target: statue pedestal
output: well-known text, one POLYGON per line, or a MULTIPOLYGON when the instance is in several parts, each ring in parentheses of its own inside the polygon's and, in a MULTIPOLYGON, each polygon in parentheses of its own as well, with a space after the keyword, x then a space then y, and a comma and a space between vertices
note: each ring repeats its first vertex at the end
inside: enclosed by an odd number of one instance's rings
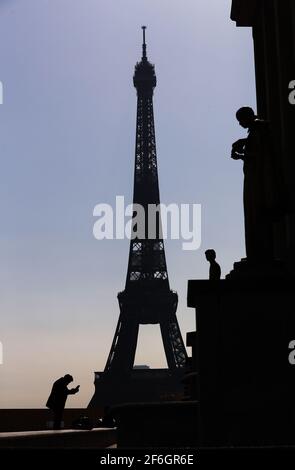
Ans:
POLYGON ((197 336, 196 343, 198 365, 200 413, 199 420, 200 445, 208 446, 239 445, 278 445, 295 444, 295 366, 289 364, 289 343, 295 339, 295 280, 273 275, 266 276, 258 275, 252 278, 246 275, 249 270, 249 265, 242 276, 243 269, 235 270, 227 280, 217 281, 188 281, 188 306, 196 309, 197 336))
POLYGON ((282 281, 288 278, 288 273, 286 269, 284 264, 279 260, 257 263, 249 262, 246 257, 239 262, 234 263, 234 268, 226 277, 227 280, 239 280, 244 281, 253 280, 265 282, 263 281, 267 280, 277 280, 282 281))

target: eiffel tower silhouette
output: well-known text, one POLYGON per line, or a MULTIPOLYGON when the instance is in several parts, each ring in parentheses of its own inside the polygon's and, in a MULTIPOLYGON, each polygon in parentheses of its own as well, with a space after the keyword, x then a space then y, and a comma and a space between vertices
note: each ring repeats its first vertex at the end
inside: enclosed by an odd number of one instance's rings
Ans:
POLYGON ((153 106, 153 92, 156 85, 155 67, 147 60, 145 34, 146 26, 143 26, 142 60, 136 64, 133 82, 137 92, 137 115, 133 204, 139 204, 145 209, 145 237, 131 239, 125 291, 118 293, 120 315, 108 359, 103 373, 95 372, 95 393, 88 407, 107 405, 124 402, 157 401, 179 393, 182 389, 181 381, 186 363, 187 355, 176 316, 178 300, 177 293, 170 290, 164 247, 161 231, 160 215, 156 225, 156 236, 152 240, 149 236, 148 204, 160 205, 153 106), (134 362, 137 344, 139 325, 159 323, 168 367, 167 369, 134 369, 134 362))

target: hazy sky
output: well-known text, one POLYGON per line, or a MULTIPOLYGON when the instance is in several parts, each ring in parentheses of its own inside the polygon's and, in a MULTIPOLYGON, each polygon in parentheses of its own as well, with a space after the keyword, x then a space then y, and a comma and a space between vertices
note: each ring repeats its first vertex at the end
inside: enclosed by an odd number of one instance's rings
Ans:
MULTIPOLYGON (((4 364, 0 366, 0 407, 44 407, 53 380, 69 372, 81 386, 80 394, 69 398, 67 406, 86 406, 93 393, 93 372, 104 368, 119 315, 117 293, 124 289, 128 257, 129 241, 96 241, 93 236, 93 207, 100 202, 113 204, 117 195, 124 195, 127 203, 132 202, 136 108, 136 93, 132 81, 134 66, 141 56, 141 24, 147 24, 148 58, 155 64, 158 83, 154 98, 155 119, 161 199, 163 203, 202 203, 202 248, 196 252, 183 252, 180 241, 167 241, 165 247, 171 288, 179 293, 178 317, 183 336, 195 328, 195 311, 186 307, 187 279, 208 278, 208 265, 204 257, 205 248, 215 248, 225 276, 234 262, 244 256, 241 164, 230 159, 231 142, 245 134, 235 121, 234 112, 242 105, 255 105, 253 56, 251 30, 236 27, 230 20, 231 0, 0 0, 0 78, 4 86, 4 104, 0 106, 1 204, 0 259, 0 338, 4 351, 4 364)), ((165 364, 158 326, 141 329, 136 363, 159 367, 165 364)))

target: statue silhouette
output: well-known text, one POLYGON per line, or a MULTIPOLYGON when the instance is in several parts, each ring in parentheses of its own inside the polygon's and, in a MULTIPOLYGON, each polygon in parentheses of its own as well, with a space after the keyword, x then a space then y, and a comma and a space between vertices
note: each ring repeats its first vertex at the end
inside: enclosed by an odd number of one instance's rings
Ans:
POLYGON ((210 264, 209 276, 209 280, 220 280, 221 276, 221 270, 220 266, 216 261, 216 254, 215 250, 211 249, 207 250, 206 249, 205 255, 207 260, 210 264))
POLYGON ((61 423, 64 409, 66 401, 68 395, 78 393, 80 385, 72 389, 67 388, 68 384, 73 381, 73 377, 67 373, 65 376, 60 378, 54 382, 51 392, 46 404, 46 407, 53 411, 54 417, 54 424, 53 429, 61 429, 61 423))
POLYGON ((235 160, 243 159, 244 165, 244 196, 245 236, 247 260, 254 262, 258 262, 270 261, 274 259, 274 233, 273 223, 278 213, 280 205, 280 188, 279 173, 276 169, 274 146, 269 123, 259 119, 255 114, 252 108, 244 107, 238 110, 236 116, 239 123, 243 128, 248 129, 248 137, 237 141, 233 144, 231 157, 235 160))

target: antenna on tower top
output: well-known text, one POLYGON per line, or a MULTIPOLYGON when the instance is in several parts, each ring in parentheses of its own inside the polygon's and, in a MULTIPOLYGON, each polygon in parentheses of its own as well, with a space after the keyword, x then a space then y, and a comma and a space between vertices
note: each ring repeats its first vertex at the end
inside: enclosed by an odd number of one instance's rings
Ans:
POLYGON ((146 28, 147 28, 146 26, 142 26, 143 34, 143 43, 142 47, 143 53, 143 59, 146 59, 147 58, 146 51, 145 33, 146 28))

